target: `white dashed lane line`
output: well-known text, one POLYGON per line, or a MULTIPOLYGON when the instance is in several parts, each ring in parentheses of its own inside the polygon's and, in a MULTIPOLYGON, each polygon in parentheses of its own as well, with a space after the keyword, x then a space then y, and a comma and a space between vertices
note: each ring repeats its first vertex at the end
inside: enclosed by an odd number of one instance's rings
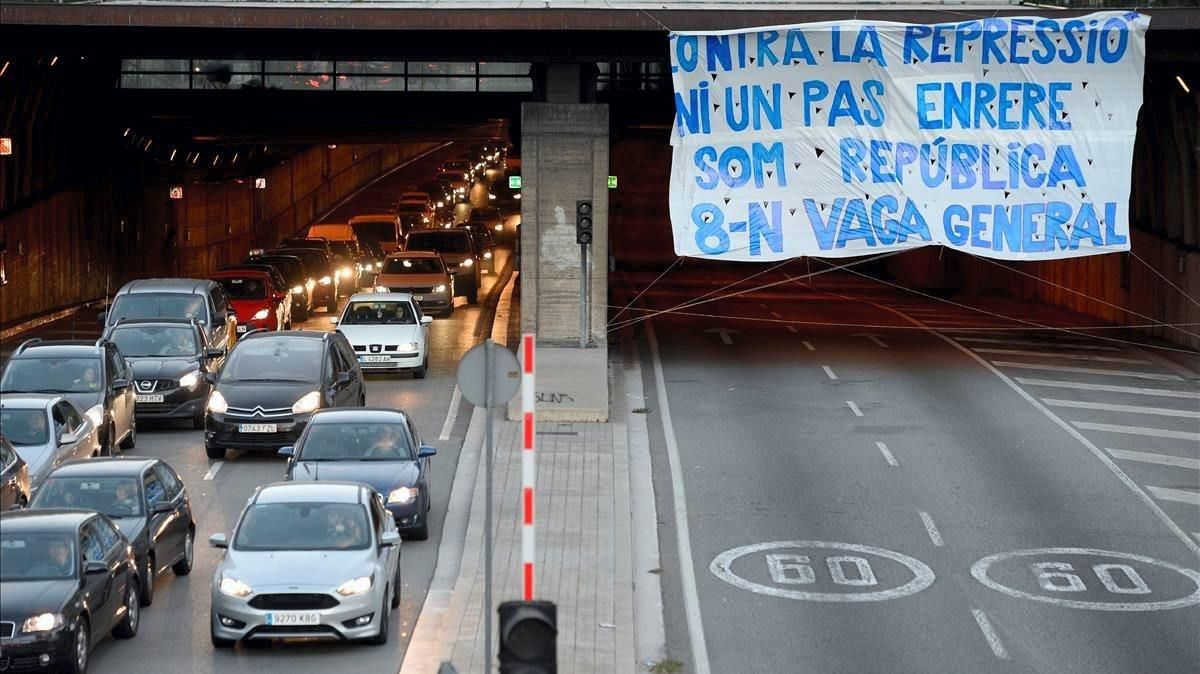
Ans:
POLYGON ((945 545, 942 537, 932 518, 927 512, 919 511, 919 515, 932 542, 936 546, 941 547, 945 545))
POLYGON ((803 341, 802 343, 807 350, 810 351, 814 351, 816 350, 814 345, 808 341, 803 341))
POLYGON ((851 401, 846 401, 846 403, 852 412, 858 417, 863 417, 864 415, 855 402, 851 401))
POLYGON ((888 447, 884 442, 878 441, 875 443, 889 465, 894 466, 898 466, 897 460, 888 447))
POLYGON ((976 622, 983 634, 989 646, 996 657, 1002 659, 1009 659, 1009 656, 998 635, 993 628, 985 613, 979 609, 971 608, 976 622))
POLYGON ((213 480, 223 465, 224 461, 218 460, 213 463, 210 468, 203 477, 204 480, 213 480))
POLYGON ((821 365, 822 368, 827 376, 830 380, 834 381, 839 380, 837 376, 830 367, 826 365, 821 365))

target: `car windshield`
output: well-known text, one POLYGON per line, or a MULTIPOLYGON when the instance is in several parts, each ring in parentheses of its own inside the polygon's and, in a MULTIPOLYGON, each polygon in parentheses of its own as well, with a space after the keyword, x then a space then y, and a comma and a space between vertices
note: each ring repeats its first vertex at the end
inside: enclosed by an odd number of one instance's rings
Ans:
POLYGON ((280 381, 315 382, 319 380, 322 362, 322 346, 320 340, 305 338, 264 338, 247 340, 235 346, 221 372, 221 382, 251 381, 280 381))
POLYGON ((110 337, 111 341, 115 342, 123 355, 129 358, 150 357, 185 357, 197 355, 199 350, 195 334, 192 328, 187 326, 169 327, 135 326, 119 326, 112 331, 110 337))
POLYGON ((352 259, 355 257, 355 253, 347 242, 332 242, 331 247, 334 255, 346 259, 352 259))
POLYGON ((47 357, 43 358, 19 358, 10 361, 5 370, 3 378, 0 382, 0 393, 35 392, 85 393, 98 391, 102 389, 100 361, 98 357, 72 357, 56 358, 47 357))
POLYGON ((422 216, 415 214, 400 214, 401 225, 406 229, 417 228, 423 224, 422 216))
POLYGON ((440 258, 391 258, 386 261, 382 273, 387 274, 440 274, 444 273, 444 267, 440 258))
POLYGON ((444 231, 432 231, 428 232, 413 233, 408 240, 407 249, 412 250, 458 253, 468 253, 471 249, 468 236, 463 233, 444 231))
POLYGON ((222 278, 218 280, 230 298, 235 300, 248 299, 262 299, 266 297, 266 284, 259 277, 244 277, 222 278))
POLYGON ((402 423, 326 423, 314 424, 309 430, 298 450, 297 459, 303 461, 410 461, 415 459, 412 447, 402 423))
POLYGON ((402 203, 397 206, 397 213, 402 216, 407 215, 417 215, 425 213, 426 208, 424 204, 409 202, 411 203, 402 203))
POLYGON ((370 242, 391 241, 396 241, 396 227, 394 221, 388 220, 357 222, 352 225, 353 231, 360 241, 364 243, 370 242))
POLYGON ((59 477, 52 474, 42 485, 31 504, 32 508, 78 508, 100 512, 112 517, 139 517, 143 515, 143 507, 136 480, 130 477, 59 477))
POLYGON ((362 301, 349 303, 341 321, 341 325, 411 325, 417 322, 409 303, 404 301, 362 301))
POLYGON ((8 531, 0 534, 0 582, 36 581, 68 579, 76 577, 77 556, 72 536, 55 533, 28 533, 8 531))
POLYGON ((49 437, 49 432, 47 414, 44 409, 24 409, 0 408, 0 428, 3 428, 4 435, 13 446, 39 446, 47 444, 49 437))
POLYGON ((191 293, 136 293, 118 296, 108 313, 107 320, 110 325, 122 318, 196 318, 202 323, 208 318, 203 296, 191 293))
POLYGON ((242 551, 325 550, 366 549, 370 544, 369 527, 363 505, 347 503, 266 503, 254 505, 248 509, 239 525, 233 547, 242 551))

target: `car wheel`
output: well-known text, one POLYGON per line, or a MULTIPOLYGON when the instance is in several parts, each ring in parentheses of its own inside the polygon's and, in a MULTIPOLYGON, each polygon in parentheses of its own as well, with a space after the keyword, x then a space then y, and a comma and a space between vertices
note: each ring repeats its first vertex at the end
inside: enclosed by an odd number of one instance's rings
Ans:
POLYGON ((478 303, 478 292, 479 286, 478 279, 472 282, 470 289, 469 289, 466 294, 467 301, 469 305, 474 305, 478 303))
POLYGON ((302 306, 298 308, 294 308, 293 313, 292 319, 302 322, 308 319, 308 311, 307 307, 302 306))
POLYGON ((132 417, 130 424, 130 430, 127 436, 124 438, 120 444, 120 448, 124 450, 133 449, 136 444, 136 436, 137 430, 136 421, 136 417, 132 417))
POLYGON ((386 597, 381 608, 379 623, 379 632, 376 636, 371 637, 366 640, 368 644, 377 646, 384 645, 388 642, 390 630, 389 623, 389 602, 386 597))
POLYGON ((231 648, 236 644, 235 640, 227 639, 216 636, 215 628, 216 616, 210 614, 210 636, 213 647, 217 649, 226 649, 231 648))
POLYGON ((184 547, 184 554, 172 567, 173 573, 177 576, 185 576, 190 573, 193 565, 194 555, 194 526, 190 526, 185 538, 184 547))
POLYGON ((64 669, 71 674, 86 674, 90 651, 90 633, 89 624, 86 618, 81 616, 74 630, 74 646, 71 653, 72 657, 64 669))
POLYGON ((191 421, 193 430, 203 430, 205 427, 205 418, 203 413, 193 417, 191 421))
POLYGON ((149 554, 143 567, 141 574, 140 585, 141 589, 140 594, 140 602, 142 606, 151 606, 154 596, 154 581, 156 564, 153 554, 149 554))
POLYGON ((331 314, 336 313, 338 304, 338 295, 335 291, 331 296, 326 306, 326 311, 331 314))
POLYGON ((211 459, 224 459, 226 455, 226 449, 222 447, 213 445, 206 443, 205 448, 207 457, 211 459))
POLYGON ((293 329, 292 321, 289 319, 284 325, 284 330, 289 330, 289 331, 293 329))
POLYGON ((360 393, 358 404, 358 406, 362 407, 366 407, 366 403, 365 392, 364 393, 360 393))
POLYGON ((115 638, 122 639, 133 638, 137 634, 140 618, 139 586, 136 578, 131 578, 127 586, 125 601, 125 614, 123 618, 113 629, 112 633, 115 638))
POLYGON ((426 377, 428 365, 428 357, 426 356, 422 363, 422 365, 414 370, 413 371, 413 377, 416 379, 425 379, 426 377))
POLYGON ((392 609, 399 608, 401 602, 399 566, 397 566, 397 573, 392 587, 391 604, 390 603, 392 609))

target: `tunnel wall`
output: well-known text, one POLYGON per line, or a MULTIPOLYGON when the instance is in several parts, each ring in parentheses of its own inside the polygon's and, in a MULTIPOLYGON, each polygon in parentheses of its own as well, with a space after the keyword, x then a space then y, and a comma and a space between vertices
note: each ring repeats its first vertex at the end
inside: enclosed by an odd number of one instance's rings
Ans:
POLYGON ((88 188, 59 192, 0 219, 0 231, 6 244, 3 262, 7 283, 0 288, 0 329, 43 315, 104 298, 130 279, 158 276, 203 276, 225 264, 240 261, 250 248, 270 246, 333 209, 336 204, 390 169, 436 146, 433 142, 404 144, 317 146, 304 151, 266 172, 266 190, 255 190, 253 182, 185 185, 183 200, 169 200, 169 185, 142 185, 119 172, 88 188))

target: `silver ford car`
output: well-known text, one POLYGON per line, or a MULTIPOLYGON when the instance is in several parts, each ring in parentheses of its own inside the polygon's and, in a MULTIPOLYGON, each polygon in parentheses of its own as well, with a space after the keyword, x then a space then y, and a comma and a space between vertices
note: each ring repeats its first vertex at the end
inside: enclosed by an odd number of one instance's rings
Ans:
POLYGON ((342 640, 361 640, 378 646, 388 642, 390 610, 400 605, 400 535, 379 494, 363 484, 344 482, 283 482, 261 487, 249 500, 231 537, 214 533, 209 544, 227 551, 215 571, 212 584, 211 635, 213 646, 226 649, 238 641, 294 638, 342 640))

